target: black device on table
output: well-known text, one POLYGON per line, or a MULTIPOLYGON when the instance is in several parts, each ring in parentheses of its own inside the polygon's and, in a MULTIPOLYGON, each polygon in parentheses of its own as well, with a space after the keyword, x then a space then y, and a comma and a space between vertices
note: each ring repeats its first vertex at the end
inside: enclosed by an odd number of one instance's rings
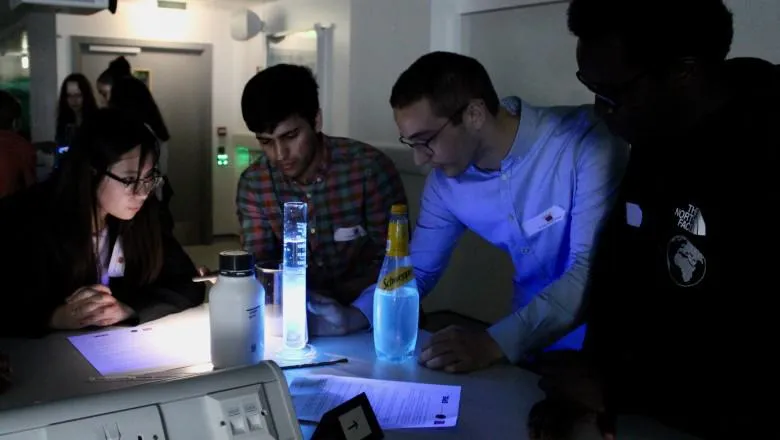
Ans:
POLYGON ((313 435, 311 440, 380 440, 384 438, 384 434, 379 424, 375 414, 365 393, 361 393, 324 414, 313 435))

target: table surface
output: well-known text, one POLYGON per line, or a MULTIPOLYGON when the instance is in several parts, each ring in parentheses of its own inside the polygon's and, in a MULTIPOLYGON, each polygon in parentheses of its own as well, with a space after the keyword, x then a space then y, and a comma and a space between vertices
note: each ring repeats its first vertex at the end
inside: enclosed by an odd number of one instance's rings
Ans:
MULTIPOLYGON (((527 438, 526 423, 528 413, 534 403, 543 398, 543 393, 537 388, 538 376, 525 370, 507 365, 499 365, 479 372, 455 375, 427 369, 412 361, 401 364, 384 363, 376 360, 371 333, 361 333, 343 337, 319 338, 312 341, 318 352, 339 355, 350 359, 347 363, 324 367, 305 368, 285 371, 288 382, 297 376, 314 373, 461 386, 461 403, 457 426, 452 428, 392 430, 384 432, 387 439, 426 439, 527 438)), ((131 386, 134 382, 90 382, 88 378, 100 375, 91 365, 69 342, 66 334, 59 333, 37 340, 0 339, 0 351, 9 355, 14 370, 12 387, 0 397, 0 411, 41 401, 57 400, 131 386)), ((160 322, 188 319, 203 319, 207 311, 205 306, 164 318, 160 322)), ((304 437, 310 438, 315 425, 303 424, 304 437)), ((427 338, 427 334, 421 334, 421 339, 427 338)))

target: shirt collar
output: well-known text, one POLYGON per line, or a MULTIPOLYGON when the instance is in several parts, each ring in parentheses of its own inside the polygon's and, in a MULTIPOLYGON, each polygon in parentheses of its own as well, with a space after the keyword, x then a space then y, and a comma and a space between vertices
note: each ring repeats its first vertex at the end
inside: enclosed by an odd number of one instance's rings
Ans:
POLYGON ((502 166, 510 164, 517 160, 522 160, 529 153, 533 146, 538 141, 539 123, 539 117, 537 109, 524 102, 518 97, 513 96, 502 99, 501 105, 513 115, 520 115, 520 120, 516 135, 512 147, 507 155, 502 162, 502 166))

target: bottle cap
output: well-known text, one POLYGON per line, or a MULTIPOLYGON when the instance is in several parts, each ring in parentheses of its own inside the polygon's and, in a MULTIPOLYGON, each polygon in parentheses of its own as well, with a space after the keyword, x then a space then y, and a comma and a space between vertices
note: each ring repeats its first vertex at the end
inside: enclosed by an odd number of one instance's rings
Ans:
POLYGON ((219 253, 219 272, 221 276, 236 277, 254 276, 254 256, 246 251, 240 250, 228 250, 219 253))
POLYGON ((391 214, 398 215, 403 215, 407 214, 407 206, 402 204, 393 204, 391 208, 391 214))

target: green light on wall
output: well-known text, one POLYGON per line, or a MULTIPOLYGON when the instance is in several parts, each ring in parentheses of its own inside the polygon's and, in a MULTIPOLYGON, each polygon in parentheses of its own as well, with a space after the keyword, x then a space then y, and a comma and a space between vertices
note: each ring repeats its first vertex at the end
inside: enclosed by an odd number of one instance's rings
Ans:
POLYGON ((229 159, 224 147, 218 147, 217 156, 217 166, 222 167, 227 167, 229 163, 229 159))
POLYGON ((236 146, 235 151, 235 156, 236 164, 239 169, 244 169, 248 167, 251 163, 251 155, 249 147, 240 146, 236 146))

